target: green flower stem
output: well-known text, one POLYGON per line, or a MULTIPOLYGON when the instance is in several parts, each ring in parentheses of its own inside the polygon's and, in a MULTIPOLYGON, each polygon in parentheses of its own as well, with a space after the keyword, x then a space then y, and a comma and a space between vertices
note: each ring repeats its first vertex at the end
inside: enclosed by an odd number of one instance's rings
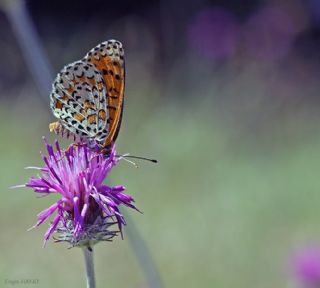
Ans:
POLYGON ((82 249, 83 251, 86 269, 87 287, 88 288, 94 288, 96 287, 95 282, 94 263, 93 260, 93 249, 90 247, 83 247, 82 249))

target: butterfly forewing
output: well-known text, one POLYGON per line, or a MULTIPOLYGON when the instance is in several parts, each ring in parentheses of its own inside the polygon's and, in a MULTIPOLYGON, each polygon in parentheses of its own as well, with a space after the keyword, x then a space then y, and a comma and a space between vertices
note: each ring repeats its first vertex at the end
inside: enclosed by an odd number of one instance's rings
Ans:
POLYGON ((103 146, 107 147, 115 141, 120 127, 122 115, 124 93, 125 81, 125 71, 124 52, 121 42, 114 40, 110 40, 102 43, 87 53, 83 60, 94 64, 97 68, 101 72, 107 87, 107 108, 109 116, 108 135, 103 146))

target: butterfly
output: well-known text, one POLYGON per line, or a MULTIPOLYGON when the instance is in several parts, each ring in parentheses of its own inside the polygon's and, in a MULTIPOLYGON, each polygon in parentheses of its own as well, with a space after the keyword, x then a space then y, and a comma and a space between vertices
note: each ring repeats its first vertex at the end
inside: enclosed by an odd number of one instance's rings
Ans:
POLYGON ((50 106, 54 115, 59 121, 49 124, 50 131, 68 137, 73 136, 75 141, 86 142, 92 147, 97 145, 102 153, 108 154, 119 133, 122 118, 123 110, 125 79, 125 71, 124 50, 121 42, 114 40, 109 40, 100 44, 89 51, 84 58, 68 65, 64 67, 56 77, 52 86, 52 91, 50 95, 50 106))

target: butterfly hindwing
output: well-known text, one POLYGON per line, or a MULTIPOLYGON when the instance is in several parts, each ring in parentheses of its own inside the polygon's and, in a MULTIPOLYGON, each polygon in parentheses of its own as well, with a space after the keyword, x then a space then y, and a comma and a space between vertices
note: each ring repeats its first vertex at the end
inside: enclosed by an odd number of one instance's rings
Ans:
POLYGON ((53 84, 53 88, 50 97, 51 101, 50 105, 54 115, 59 119, 63 127, 67 129, 74 134, 83 138, 94 139, 98 142, 104 142, 108 134, 107 127, 108 114, 104 113, 103 118, 101 111, 106 111, 107 102, 106 99, 106 86, 103 77, 93 64, 77 61, 63 68, 61 72, 57 76, 53 84))

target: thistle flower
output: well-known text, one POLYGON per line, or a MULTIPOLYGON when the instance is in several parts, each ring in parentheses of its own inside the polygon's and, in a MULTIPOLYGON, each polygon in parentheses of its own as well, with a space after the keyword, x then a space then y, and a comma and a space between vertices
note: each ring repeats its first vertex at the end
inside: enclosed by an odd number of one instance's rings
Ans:
POLYGON ((49 227, 44 236, 44 245, 53 234, 57 233, 56 242, 67 241, 73 246, 86 246, 90 247, 94 244, 100 241, 109 241, 120 232, 122 236, 122 228, 125 224, 125 220, 119 209, 121 204, 139 211, 133 204, 134 200, 131 196, 124 194, 125 187, 121 185, 111 187, 102 183, 106 178, 113 167, 118 163, 119 159, 116 155, 115 145, 112 147, 110 155, 106 156, 91 149, 85 144, 77 145, 79 146, 70 145, 66 151, 61 150, 58 141, 55 142, 55 148, 45 141, 46 148, 48 153, 43 159, 45 164, 43 168, 31 167, 40 170, 40 175, 29 178, 28 184, 18 186, 21 187, 30 187, 37 193, 44 195, 48 195, 53 193, 57 193, 61 195, 60 199, 49 207, 38 214, 37 217, 38 221, 31 229, 37 227, 47 220, 50 216, 54 215, 53 219, 49 227), (110 229, 114 224, 118 225, 118 231, 110 229))

